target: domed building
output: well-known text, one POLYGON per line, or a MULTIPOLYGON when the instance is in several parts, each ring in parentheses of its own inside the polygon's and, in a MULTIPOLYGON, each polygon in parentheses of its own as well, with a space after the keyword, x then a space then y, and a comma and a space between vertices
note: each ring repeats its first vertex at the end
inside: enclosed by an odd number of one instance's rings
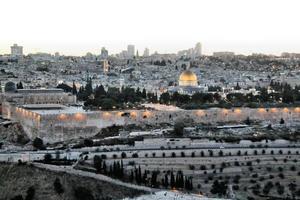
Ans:
POLYGON ((5 92, 12 93, 16 92, 16 87, 15 83, 11 82, 7 82, 5 85, 4 90, 5 92))
POLYGON ((180 74, 178 82, 178 86, 173 86, 168 89, 169 93, 173 93, 177 92, 181 94, 192 95, 196 93, 201 93, 209 91, 207 86, 201 86, 198 84, 198 80, 197 75, 193 72, 189 70, 185 70, 180 74))
POLYGON ((179 86, 198 86, 198 80, 196 74, 191 71, 187 70, 186 70, 184 71, 183 71, 179 77, 179 86))

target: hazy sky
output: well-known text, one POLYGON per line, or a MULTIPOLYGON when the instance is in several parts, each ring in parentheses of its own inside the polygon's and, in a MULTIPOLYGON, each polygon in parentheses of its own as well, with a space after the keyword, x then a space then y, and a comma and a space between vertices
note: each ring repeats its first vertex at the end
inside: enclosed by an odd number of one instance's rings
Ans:
POLYGON ((110 53, 117 53, 126 48, 127 44, 135 44, 141 55, 146 46, 152 54, 155 50, 162 53, 176 52, 183 49, 191 48, 198 42, 202 42, 204 54, 210 54, 215 51, 234 51, 238 53, 248 54, 253 52, 278 54, 284 51, 293 52, 300 52, 300 0, 294 0, 1 0, 0 22, 0 54, 9 53, 11 44, 16 43, 23 46, 25 54, 33 52, 48 52, 53 53, 57 51, 66 55, 83 55, 87 52, 99 53, 102 46, 106 47, 110 53))

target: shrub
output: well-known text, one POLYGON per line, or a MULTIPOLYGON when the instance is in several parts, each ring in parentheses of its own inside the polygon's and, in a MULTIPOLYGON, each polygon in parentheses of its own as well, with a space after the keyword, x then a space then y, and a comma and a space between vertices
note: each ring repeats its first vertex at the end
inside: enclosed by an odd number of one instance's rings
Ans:
POLYGON ((126 158, 127 156, 125 152, 122 152, 121 155, 122 158, 126 158))
POLYGON ((135 161, 130 161, 129 160, 128 165, 133 166, 135 165, 135 161))
POLYGON ((89 139, 84 139, 84 145, 87 147, 89 147, 93 146, 93 140, 89 139))
POLYGON ((33 186, 32 186, 28 188, 25 200, 33 200, 35 194, 35 190, 33 186))
POLYGON ((233 185, 232 189, 233 187, 233 190, 239 190, 239 185, 233 185))
POLYGON ((99 155, 95 155, 93 161, 94 167, 99 173, 101 171, 102 165, 102 160, 100 156, 99 155))
POLYGON ((280 172, 278 176, 282 179, 286 178, 285 177, 284 174, 281 173, 280 172))
POLYGON ((182 136, 183 135, 184 125, 182 122, 177 122, 176 124, 175 122, 174 129, 174 133, 178 136, 182 136))
POLYGON ((296 171, 296 167, 295 166, 291 166, 290 169, 292 171, 296 171))
POLYGON ((51 163, 52 159, 52 155, 50 153, 46 153, 44 156, 44 163, 48 164, 51 163))
POLYGON ((94 198, 91 191, 89 189, 82 187, 78 187, 74 189, 74 195, 77 200, 94 200, 94 198))
POLYGON ((191 170, 195 170, 195 166, 193 165, 189 165, 189 169, 191 170))
POLYGON ((43 140, 37 137, 33 140, 33 146, 37 149, 44 149, 44 147, 43 140))
POLYGON ((134 158, 138 158, 138 153, 133 153, 132 156, 134 158))
POLYGON ((64 190, 59 178, 56 178, 53 184, 54 186, 54 188, 57 194, 61 194, 65 191, 64 190))
POLYGON ((16 196, 11 199, 12 200, 23 200, 23 199, 22 195, 18 195, 16 196))

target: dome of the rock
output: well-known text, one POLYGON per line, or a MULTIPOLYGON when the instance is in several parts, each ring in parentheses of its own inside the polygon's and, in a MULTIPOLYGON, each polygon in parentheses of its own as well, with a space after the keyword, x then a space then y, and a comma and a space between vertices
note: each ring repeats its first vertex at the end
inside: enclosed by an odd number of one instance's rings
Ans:
POLYGON ((196 74, 191 71, 187 70, 186 70, 182 72, 179 78, 179 86, 198 86, 198 82, 196 74))

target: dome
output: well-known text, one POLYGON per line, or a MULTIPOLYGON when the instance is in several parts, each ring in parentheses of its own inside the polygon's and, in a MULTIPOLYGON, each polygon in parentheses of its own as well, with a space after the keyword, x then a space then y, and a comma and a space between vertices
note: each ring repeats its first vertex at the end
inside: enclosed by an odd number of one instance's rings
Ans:
POLYGON ((196 74, 188 70, 186 70, 182 72, 179 78, 179 86, 197 86, 198 84, 198 82, 196 74))
POLYGON ((5 85, 5 89, 4 87, 5 92, 15 92, 16 91, 16 87, 15 83, 11 82, 7 82, 5 85))

